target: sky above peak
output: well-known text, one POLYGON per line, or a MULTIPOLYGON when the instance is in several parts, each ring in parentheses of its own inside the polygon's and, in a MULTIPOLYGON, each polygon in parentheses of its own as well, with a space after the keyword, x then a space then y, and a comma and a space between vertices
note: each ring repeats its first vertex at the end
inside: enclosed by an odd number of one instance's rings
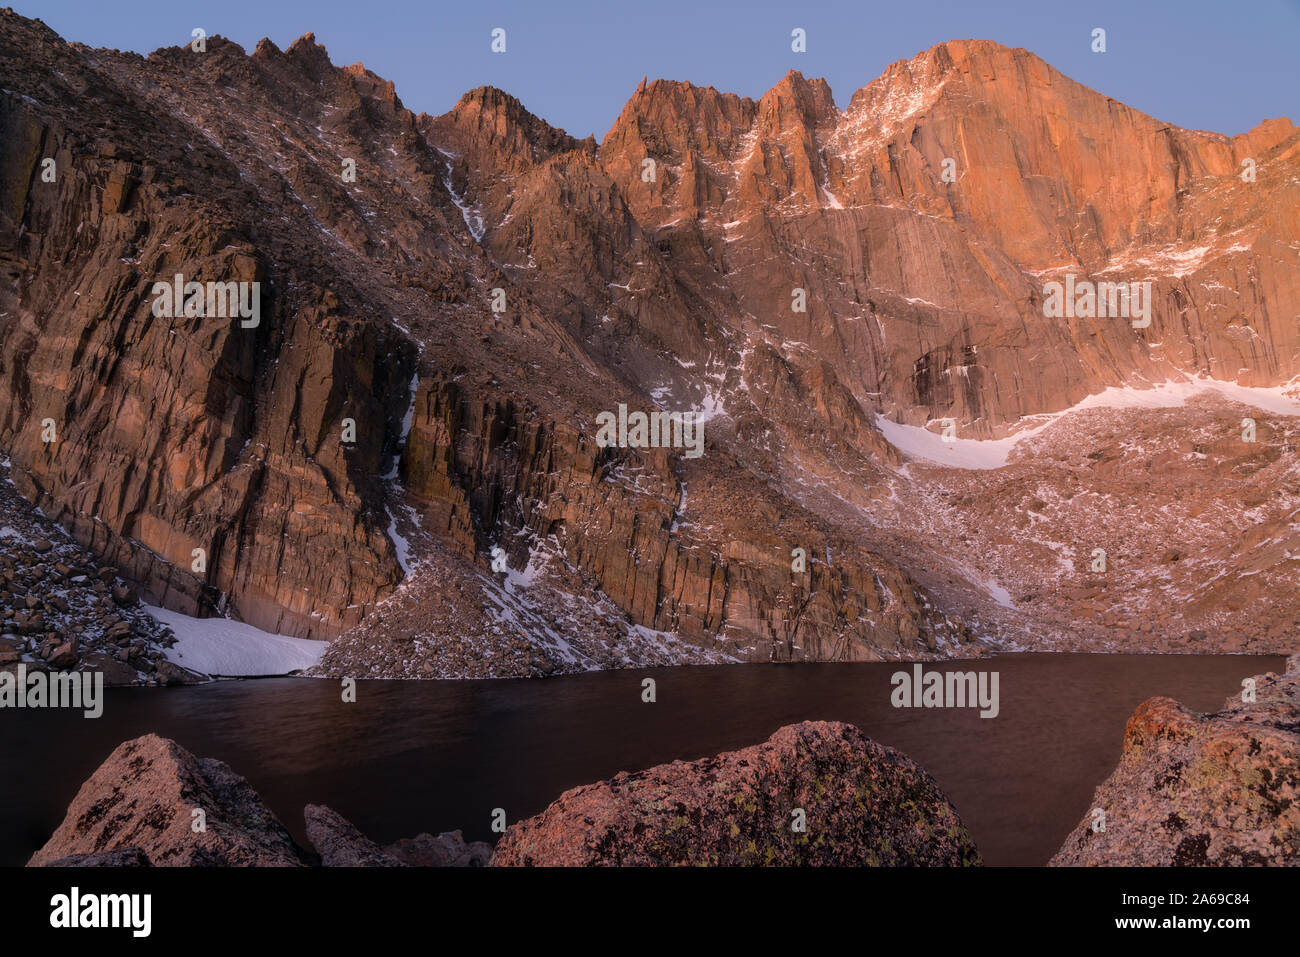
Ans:
POLYGON ((143 53, 188 42, 194 27, 230 38, 251 52, 264 35, 283 49, 310 31, 338 66, 359 62, 390 81, 408 108, 435 114, 446 112, 467 91, 487 84, 511 93, 536 115, 578 137, 603 137, 643 77, 682 80, 758 99, 790 70, 828 81, 840 108, 888 66, 946 40, 972 37, 1028 49, 1073 79, 1146 113, 1179 126, 1237 135, 1276 115, 1300 121, 1300 0, 1259 0, 1231 5, 1217 0, 1097 0, 1087 3, 1032 0, 976 4, 965 0, 914 0, 879 2, 736 0, 584 0, 449 2, 442 0, 314 0, 310 2, 135 0, 109 5, 100 0, 8 0, 19 14, 40 18, 67 40, 143 53), (1093 52, 1093 30, 1106 30, 1106 53, 1093 52), (806 52, 792 51, 792 30, 805 31, 806 52), (505 53, 492 52, 493 30, 505 30, 505 53))

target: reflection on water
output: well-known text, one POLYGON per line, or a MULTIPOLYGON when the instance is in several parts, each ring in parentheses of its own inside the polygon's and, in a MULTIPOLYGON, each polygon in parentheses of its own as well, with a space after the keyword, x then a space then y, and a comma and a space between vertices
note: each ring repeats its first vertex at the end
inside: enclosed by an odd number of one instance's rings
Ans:
POLYGON ((306 803, 328 804, 381 844, 418 833, 463 829, 467 838, 490 840, 491 809, 502 806, 512 821, 538 812, 568 788, 679 758, 692 759, 758 743, 784 724, 813 719, 849 721, 879 742, 900 749, 927 768, 952 800, 989 864, 1044 864, 1087 810, 1093 791, 1118 761, 1125 720, 1145 698, 1165 694, 1196 710, 1216 711, 1244 677, 1285 667, 1279 656, 1166 656, 1035 654, 926 665, 926 670, 997 670, 1000 674, 1000 713, 982 720, 975 709, 896 709, 890 706, 891 675, 909 664, 748 665, 607 672, 545 680, 359 682, 357 703, 344 704, 338 682, 292 678, 218 683, 193 688, 109 690, 103 718, 87 721, 70 712, 0 710, 0 864, 22 864, 51 834, 80 785, 119 742, 150 731, 174 739, 198 756, 219 758, 246 777, 301 842, 305 842, 301 810, 306 803), (641 702, 641 680, 649 675, 657 680, 657 703, 641 702))

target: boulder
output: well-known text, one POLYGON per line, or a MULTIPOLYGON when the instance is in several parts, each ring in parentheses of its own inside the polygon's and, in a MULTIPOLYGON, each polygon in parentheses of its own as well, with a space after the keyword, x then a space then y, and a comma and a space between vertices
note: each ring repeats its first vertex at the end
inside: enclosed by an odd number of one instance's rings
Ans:
POLYGON ((385 853, 411 867, 483 867, 489 863, 492 849, 491 845, 483 841, 466 842, 460 829, 435 835, 422 833, 413 838, 404 838, 384 848, 385 853))
POLYGON ((62 642, 52 647, 45 659, 52 668, 64 669, 73 667, 78 662, 78 655, 72 642, 62 642))
POLYGON ((834 722, 807 722, 782 728, 763 744, 692 762, 677 761, 567 791, 541 814, 510 826, 495 849, 491 866, 551 865, 715 865, 956 866, 981 864, 979 853, 956 812, 928 773, 905 755, 872 741, 851 725, 834 722))
POLYGON ((1155 697, 1141 704, 1127 723, 1122 755, 1115 771, 1097 790, 1087 812, 1050 863, 1055 866, 1197 866, 1300 865, 1300 655, 1291 655, 1285 675, 1266 674, 1255 678, 1255 702, 1242 702, 1240 694, 1229 699, 1220 713, 1196 713, 1165 697, 1155 697), (1104 811, 1104 830, 1094 830, 1095 808, 1104 811))
POLYGON ((175 742, 149 733, 119 745, 83 785, 50 840, 32 856, 28 866, 42 866, 70 856, 138 847, 153 866, 299 866, 308 862, 287 831, 244 778, 216 759, 198 759, 175 742), (205 812, 205 829, 194 831, 195 809, 205 812))
POLYGON ((105 685, 110 687, 131 685, 138 679, 136 670, 124 662, 117 660, 105 652, 89 652, 82 660, 80 670, 103 673, 105 685))
POLYGON ((138 592, 133 586, 127 585, 116 586, 116 585, 112 587, 111 593, 113 601, 118 605, 124 607, 132 607, 138 604, 139 598, 138 592))
POLYGON ((322 865, 328 867, 399 867, 404 865, 401 861, 387 854, 348 821, 330 808, 319 805, 308 805, 304 810, 307 835, 310 842, 320 856, 322 865))
POLYGON ((192 685, 202 683, 206 680, 204 676, 185 668, 165 659, 159 659, 156 664, 156 677, 161 684, 168 685, 192 685))

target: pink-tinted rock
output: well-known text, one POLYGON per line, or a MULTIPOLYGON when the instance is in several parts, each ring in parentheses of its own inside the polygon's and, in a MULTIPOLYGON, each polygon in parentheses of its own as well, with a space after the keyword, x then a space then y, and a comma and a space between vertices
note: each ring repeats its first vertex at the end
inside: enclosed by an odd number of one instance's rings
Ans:
POLYGON ((1291 655, 1285 675, 1268 674, 1255 677, 1255 702, 1243 702, 1240 695, 1228 699, 1222 711, 1210 714, 1193 713, 1168 697, 1151 698, 1137 709, 1127 724, 1119 767, 1097 789, 1088 812, 1050 862, 1058 866, 1221 866, 1300 864, 1300 655, 1291 655), (1094 808, 1104 812, 1104 830, 1094 829, 1094 808))
POLYGON ((306 860, 288 832, 243 777, 218 760, 196 758, 173 741, 150 734, 120 744, 82 786, 52 837, 31 858, 28 866, 40 866, 73 855, 95 854, 129 848, 139 849, 153 866, 301 866, 306 860), (196 810, 202 810, 204 829, 196 831, 196 810))
POLYGON ((493 853, 492 866, 686 865, 962 866, 980 864, 980 856, 956 813, 928 773, 904 755, 872 741, 851 725, 833 722, 806 722, 782 728, 763 744, 692 762, 674 762, 567 791, 541 814, 510 826, 493 853))

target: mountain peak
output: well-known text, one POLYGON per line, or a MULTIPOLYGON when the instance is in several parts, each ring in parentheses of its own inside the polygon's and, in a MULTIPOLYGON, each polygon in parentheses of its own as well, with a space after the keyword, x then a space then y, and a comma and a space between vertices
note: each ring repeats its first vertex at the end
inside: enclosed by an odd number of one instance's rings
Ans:
POLYGON ((263 37, 258 42, 252 55, 256 59, 262 60, 271 58, 282 55, 280 48, 268 37, 263 37))
POLYGON ((798 71, 792 69, 761 98, 758 110, 768 123, 774 122, 783 128, 793 121, 811 127, 833 124, 838 114, 829 84, 824 78, 807 79, 798 71))
POLYGON ((324 47, 317 43, 314 32, 309 31, 296 39, 290 46, 287 52, 291 54, 300 55, 307 52, 312 52, 318 49, 324 52, 324 47))
POLYGON ((308 32, 301 36, 290 45, 286 51, 286 55, 291 59, 299 63, 314 74, 329 70, 333 68, 328 52, 325 47, 317 42, 314 32, 308 32))
POLYGON ((459 153, 471 148, 500 151, 531 162, 540 161, 552 155, 576 149, 591 151, 595 143, 579 141, 563 130, 552 126, 531 112, 514 96, 490 85, 485 85, 466 92, 449 112, 437 117, 425 117, 423 122, 459 153))

